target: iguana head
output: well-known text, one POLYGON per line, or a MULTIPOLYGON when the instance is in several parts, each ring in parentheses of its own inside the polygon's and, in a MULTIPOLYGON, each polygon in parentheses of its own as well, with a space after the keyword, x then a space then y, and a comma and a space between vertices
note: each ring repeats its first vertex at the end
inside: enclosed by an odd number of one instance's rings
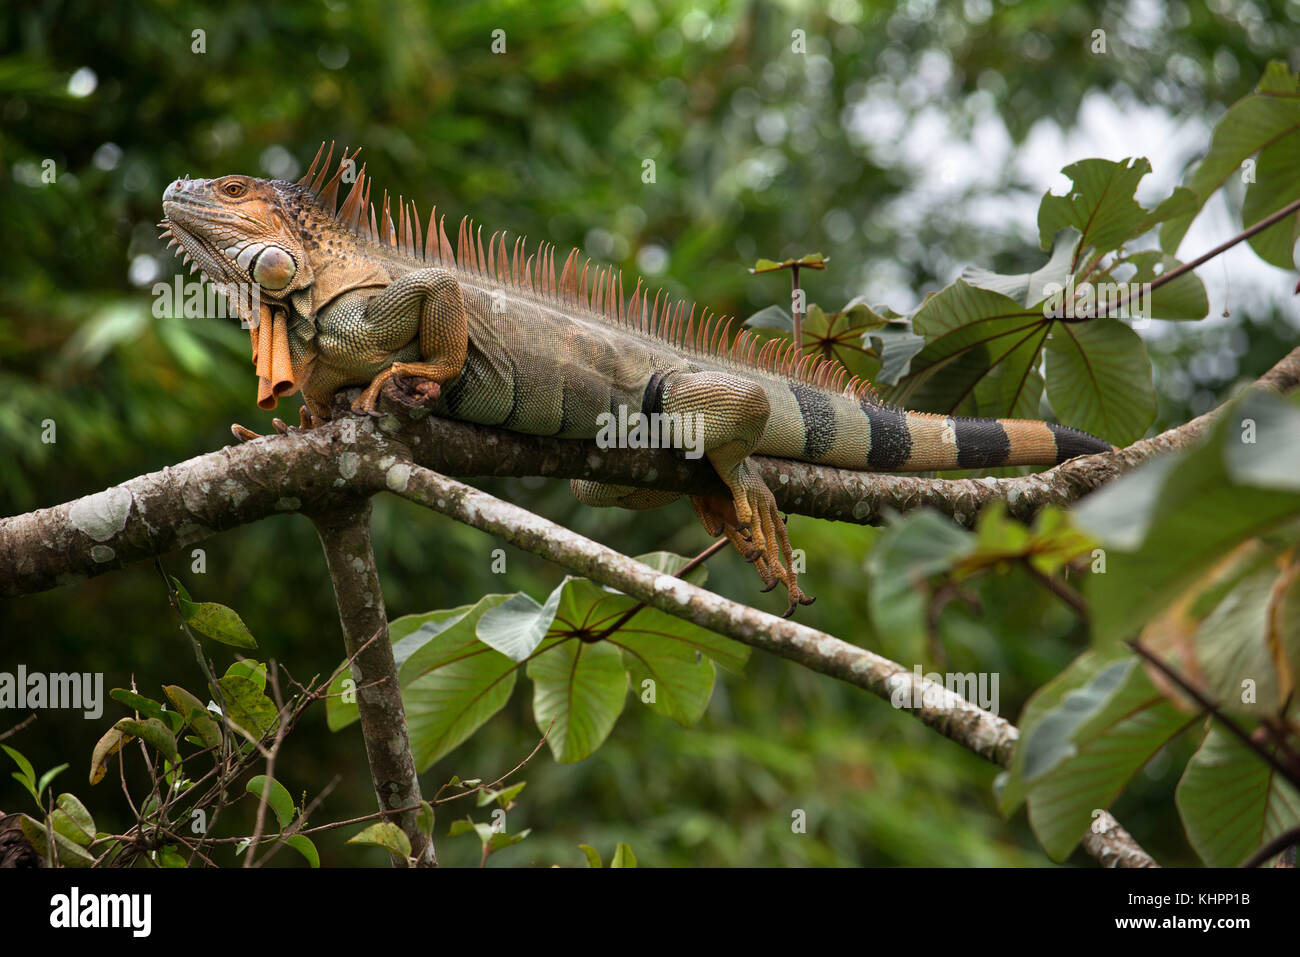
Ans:
MULTIPOLYGON (((209 180, 183 178, 170 183, 164 194, 164 234, 209 280, 220 286, 256 284, 261 295, 284 304, 292 295, 297 312, 309 317, 346 291, 369 287, 381 288, 391 282, 393 272, 418 266, 420 262, 396 263, 394 253, 414 253, 412 246, 402 244, 389 214, 385 195, 382 232, 377 224, 364 169, 356 166, 357 151, 343 153, 333 177, 327 177, 333 146, 322 164, 323 145, 306 175, 296 183, 233 174, 209 180), (351 184, 346 200, 338 205, 339 186, 351 184)), ((402 205, 400 226, 409 233, 406 206, 402 205)))
POLYGON ((312 283, 312 270, 303 243, 299 221, 301 205, 294 193, 303 189, 287 182, 232 175, 211 179, 178 179, 168 186, 163 196, 165 234, 178 244, 186 261, 192 260, 205 276, 220 286, 256 283, 264 294, 280 300, 312 283))

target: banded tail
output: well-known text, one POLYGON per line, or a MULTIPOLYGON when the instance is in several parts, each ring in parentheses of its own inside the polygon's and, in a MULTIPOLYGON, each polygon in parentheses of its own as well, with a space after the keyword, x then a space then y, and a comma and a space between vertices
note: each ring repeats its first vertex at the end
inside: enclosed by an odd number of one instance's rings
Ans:
POLYGON ((958 469, 981 469, 1018 465, 1054 466, 1071 458, 1111 450, 1111 444, 1076 429, 1035 420, 971 418, 906 411, 879 404, 867 396, 856 398, 793 381, 782 384, 764 383, 772 411, 758 448, 758 453, 851 469, 884 472, 913 472, 958 469))

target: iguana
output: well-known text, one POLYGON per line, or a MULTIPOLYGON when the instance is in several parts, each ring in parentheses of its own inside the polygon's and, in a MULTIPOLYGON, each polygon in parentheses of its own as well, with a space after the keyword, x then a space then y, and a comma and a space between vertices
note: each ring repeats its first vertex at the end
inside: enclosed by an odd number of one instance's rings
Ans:
MULTIPOLYGON (((502 232, 483 243, 482 231, 462 220, 455 252, 434 209, 423 231, 414 204, 399 199, 395 222, 386 191, 376 214, 369 179, 345 148, 333 176, 323 143, 305 176, 296 183, 238 175, 174 181, 164 191, 164 238, 219 288, 256 284, 261 304, 251 334, 261 408, 301 390, 307 428, 330 419, 332 394, 345 387, 365 386, 352 411, 373 414, 380 390, 394 377, 440 415, 529 434, 595 439, 611 413, 681 416, 695 426, 702 450, 732 498, 693 496, 694 507, 710 535, 723 534, 756 567, 767 591, 779 581, 787 587, 790 612, 813 600, 800 591, 784 522, 749 456, 759 454, 859 470, 907 471, 1051 464, 1112 447, 1081 431, 1039 421, 964 418, 904 411, 882 404, 840 365, 772 338, 761 345, 748 329, 731 338, 729 323, 637 288, 625 299, 620 275, 570 254, 557 272, 553 248, 544 244, 530 255, 518 239, 508 248, 502 232), (353 184, 340 206, 337 195, 343 181, 353 184)), ((584 504, 657 508, 677 497, 672 493, 574 479, 571 489, 584 504)))

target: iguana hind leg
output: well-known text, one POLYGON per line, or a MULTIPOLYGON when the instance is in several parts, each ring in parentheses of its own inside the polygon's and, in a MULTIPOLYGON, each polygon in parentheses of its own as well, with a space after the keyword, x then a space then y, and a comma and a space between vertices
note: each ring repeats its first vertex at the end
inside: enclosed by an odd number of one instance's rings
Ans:
POLYGON ((798 604, 808 604, 813 601, 802 593, 792 568, 792 549, 773 495, 747 457, 756 449, 771 411, 766 394, 756 382, 717 372, 671 374, 665 385, 661 406, 666 414, 681 414, 685 433, 695 435, 695 445, 709 460, 733 496, 729 503, 710 497, 694 497, 695 508, 707 530, 716 536, 720 530, 756 569, 768 590, 779 580, 786 585, 789 598, 787 618, 798 604))
POLYGON ((396 376, 413 376, 427 381, 415 390, 427 401, 437 399, 442 384, 461 371, 467 354, 468 322, 461 289, 453 274, 443 269, 432 268, 415 271, 400 277, 367 302, 364 319, 372 347, 395 351, 418 338, 421 362, 395 362, 380 372, 352 405, 354 412, 373 413, 378 396, 385 383, 396 376))
POLYGON ((669 504, 680 497, 679 493, 646 489, 587 480, 570 480, 571 491, 581 504, 596 507, 616 506, 636 510, 654 509, 669 504))

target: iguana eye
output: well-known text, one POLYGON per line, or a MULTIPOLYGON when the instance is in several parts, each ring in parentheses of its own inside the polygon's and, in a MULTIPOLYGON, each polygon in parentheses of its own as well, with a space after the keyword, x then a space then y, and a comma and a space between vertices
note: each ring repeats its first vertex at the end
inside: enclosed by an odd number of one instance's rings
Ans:
POLYGON ((242 184, 238 182, 232 182, 227 184, 223 187, 223 191, 230 197, 238 197, 242 195, 246 192, 246 187, 242 184))

